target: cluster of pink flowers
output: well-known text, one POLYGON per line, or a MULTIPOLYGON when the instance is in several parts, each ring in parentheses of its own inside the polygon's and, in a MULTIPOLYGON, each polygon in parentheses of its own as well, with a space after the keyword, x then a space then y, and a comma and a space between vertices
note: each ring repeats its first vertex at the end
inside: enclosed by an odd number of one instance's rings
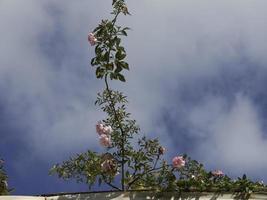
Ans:
POLYGON ((102 134, 104 135, 102 135, 99 137, 100 143, 102 146, 106 147, 110 147, 111 145, 111 141, 110 136, 106 135, 102 134))
POLYGON ((93 46, 97 43, 97 39, 93 33, 89 33, 88 36, 88 40, 91 46, 93 46))
POLYGON ((177 156, 172 159, 172 163, 174 168, 180 168, 185 166, 185 161, 183 157, 184 156, 177 156))
POLYGON ((100 136, 103 135, 109 135, 111 134, 113 130, 112 130, 111 126, 106 126, 100 122, 98 122, 98 124, 96 126, 96 131, 100 136))
POLYGON ((110 147, 111 145, 111 139, 110 134, 111 134, 113 130, 112 130, 111 126, 105 126, 103 123, 99 122, 96 125, 96 131, 99 135, 99 140, 101 145, 105 147, 110 147))
POLYGON ((225 174, 220 170, 214 170, 213 172, 212 170, 212 175, 215 176, 223 176, 225 174))

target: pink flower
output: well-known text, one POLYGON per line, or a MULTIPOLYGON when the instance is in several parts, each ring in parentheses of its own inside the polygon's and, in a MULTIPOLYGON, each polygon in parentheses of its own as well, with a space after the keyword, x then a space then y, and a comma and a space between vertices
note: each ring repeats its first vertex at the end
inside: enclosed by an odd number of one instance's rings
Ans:
POLYGON ((105 126, 103 130, 103 133, 107 135, 110 135, 111 134, 113 130, 112 130, 111 126, 105 126))
POLYGON ((100 122, 99 121, 96 125, 96 132, 100 135, 105 134, 106 135, 110 135, 111 134, 113 130, 112 130, 111 126, 106 126, 100 122))
POLYGON ((215 176, 223 176, 225 174, 220 170, 214 170, 213 172, 212 170, 212 175, 215 176))
POLYGON ((94 46, 96 44, 97 40, 93 33, 89 33, 88 36, 88 40, 91 46, 94 46))
POLYGON ((110 137, 104 134, 102 134, 101 136, 100 134, 99 141, 100 139, 100 144, 105 147, 110 147, 111 145, 111 141, 110 137))
POLYGON ((172 159, 173 167, 176 168, 180 168, 184 166, 185 166, 185 161, 183 157, 181 156, 177 156, 172 159))
POLYGON ((103 133, 104 125, 100 122, 99 121, 96 125, 96 132, 100 135, 104 134, 103 133))

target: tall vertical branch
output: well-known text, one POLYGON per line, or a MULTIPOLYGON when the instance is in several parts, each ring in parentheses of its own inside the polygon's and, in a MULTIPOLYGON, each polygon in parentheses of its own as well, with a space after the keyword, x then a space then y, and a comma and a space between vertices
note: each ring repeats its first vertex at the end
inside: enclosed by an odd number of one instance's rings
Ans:
POLYGON ((111 94, 111 90, 109 88, 107 77, 107 73, 105 76, 105 81, 106 89, 108 92, 109 99, 110 101, 110 105, 112 108, 114 115, 115 121, 117 121, 119 126, 119 128, 121 132, 122 137, 121 144, 121 153, 122 157, 121 164, 121 188, 124 192, 125 188, 125 183, 124 185, 125 179, 125 171, 124 167, 125 161, 125 147, 124 149, 125 139, 126 139, 124 131, 122 127, 121 121, 119 120, 118 115, 116 111, 115 105, 112 99, 111 94))
MULTIPOLYGON (((106 73, 104 78, 105 80, 106 90, 107 90, 110 103, 110 105, 112 108, 114 115, 115 121, 118 123, 121 134, 121 139, 122 137, 121 144, 121 153, 122 157, 121 162, 121 188, 124 192, 125 188, 125 165, 124 167, 125 161, 125 139, 126 139, 124 131, 120 120, 119 119, 115 106, 115 104, 112 99, 111 92, 108 82, 108 73, 106 73)), ((120 11, 117 11, 113 20, 112 21, 112 27, 114 27, 117 20, 118 15, 120 14, 120 11)), ((109 64, 110 60, 110 56, 112 48, 110 47, 109 46, 108 53, 108 57, 107 64, 109 64)), ((110 36, 109 38, 111 41, 112 36, 112 32, 110 32, 110 36)))

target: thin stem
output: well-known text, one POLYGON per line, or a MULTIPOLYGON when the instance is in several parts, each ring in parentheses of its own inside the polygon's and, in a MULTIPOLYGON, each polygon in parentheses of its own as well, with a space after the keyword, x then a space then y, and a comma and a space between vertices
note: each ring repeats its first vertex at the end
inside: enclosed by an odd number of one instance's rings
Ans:
POLYGON ((112 184, 106 180, 103 174, 102 174, 104 182, 111 187, 117 190, 121 191, 121 189, 112 184))
POLYGON ((125 158, 124 160, 125 154, 124 144, 125 142, 125 135, 121 124, 118 118, 114 103, 113 103, 111 95, 111 91, 110 91, 107 79, 107 73, 105 76, 105 80, 106 88, 108 92, 108 95, 110 99, 110 104, 113 110, 115 119, 118 123, 120 131, 121 131, 122 137, 121 151, 122 155, 121 169, 122 177, 121 183, 121 187, 123 191, 125 190, 124 179, 125 172, 124 171, 124 164, 125 158))
MULTIPOLYGON (((109 88, 107 77, 108 74, 105 74, 105 80, 106 90, 108 91, 108 95, 110 100, 110 104, 112 108, 114 113, 115 121, 117 121, 122 135, 121 153, 122 154, 121 169, 121 175, 122 173, 121 182, 121 190, 125 191, 125 186, 124 181, 125 177, 124 166, 125 158, 124 160, 125 154, 125 150, 124 146, 125 140, 125 135, 121 124, 118 117, 115 107, 114 103, 111 96, 111 90, 109 88)), ((121 13, 118 11, 115 16, 113 20, 112 21, 112 26, 114 27, 115 24, 118 16, 121 13)), ((109 61, 110 57, 111 49, 110 46, 108 52, 108 57, 107 64, 109 64, 110 60, 109 61)), ((110 39, 112 36, 112 31, 110 34, 110 39)))
POLYGON ((159 153, 157 156, 157 158, 154 164, 153 168, 154 170, 160 157, 159 153))
MULTIPOLYGON (((163 168, 163 165, 162 167, 154 168, 150 170, 148 170, 148 171, 141 174, 138 174, 136 178, 133 179, 128 185, 128 190, 131 186, 132 185, 138 180, 144 176, 144 175, 152 172, 153 173, 155 171, 159 170, 163 168)), ((167 165, 164 167, 168 166, 167 167, 171 165, 167 165)))
POLYGON ((121 189, 108 182, 104 180, 105 183, 111 187, 120 191, 121 191, 121 189))

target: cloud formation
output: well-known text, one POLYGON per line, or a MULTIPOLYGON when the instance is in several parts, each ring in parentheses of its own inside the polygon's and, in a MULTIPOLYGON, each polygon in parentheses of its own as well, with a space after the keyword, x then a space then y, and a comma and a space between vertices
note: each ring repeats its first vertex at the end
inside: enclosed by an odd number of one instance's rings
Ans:
POLYGON ((267 161, 264 155, 267 149, 267 143, 265 134, 262 126, 260 122, 260 117, 257 112, 257 108, 250 99, 250 98, 241 94, 237 94, 234 99, 234 100, 230 106, 226 106, 226 101, 222 98, 211 98, 207 101, 193 109, 189 115, 189 119, 192 129, 189 133, 193 134, 202 141, 195 149, 197 156, 206 161, 207 164, 216 168, 222 167, 232 174, 236 175, 242 175, 242 173, 249 173, 260 178, 263 174, 264 168, 266 167, 267 161))
MULTIPOLYGON (((130 101, 130 110, 141 125, 143 132, 151 136, 159 136, 168 150, 169 156, 185 151, 212 167, 222 167, 231 174, 236 175, 240 172, 248 172, 255 177, 267 178, 267 174, 262 175, 262 171, 267 165, 267 160, 263 158, 266 151, 266 136, 265 132, 267 95, 265 91, 267 64, 265 53, 267 49, 266 39, 267 31, 266 25, 267 16, 265 9, 267 5, 266 0, 251 1, 247 0, 225 1, 204 0, 200 2, 184 0, 169 0, 164 2, 157 0, 145 0, 141 2, 129 1, 129 8, 133 16, 121 20, 120 23, 129 25, 132 29, 125 40, 131 71, 125 74, 129 81, 124 85, 112 84, 126 92, 130 101)), ((1 130, 1 137, 11 140, 16 137, 21 137, 21 143, 28 148, 33 160, 38 157, 41 161, 50 160, 55 161, 67 158, 72 153, 90 148, 98 149, 94 126, 96 121, 105 116, 93 106, 96 93, 104 86, 94 78, 94 72, 88 64, 94 52, 88 45, 86 40, 88 32, 94 28, 103 16, 107 17, 111 6, 105 0, 75 1, 38 1, 30 0, 26 2, 3 0, 0 4, 0 26, 2 31, 0 39, 0 75, 1 107, 6 111, 2 121, 11 123, 1 130)), ((19 159, 22 166, 25 160, 19 159)))

